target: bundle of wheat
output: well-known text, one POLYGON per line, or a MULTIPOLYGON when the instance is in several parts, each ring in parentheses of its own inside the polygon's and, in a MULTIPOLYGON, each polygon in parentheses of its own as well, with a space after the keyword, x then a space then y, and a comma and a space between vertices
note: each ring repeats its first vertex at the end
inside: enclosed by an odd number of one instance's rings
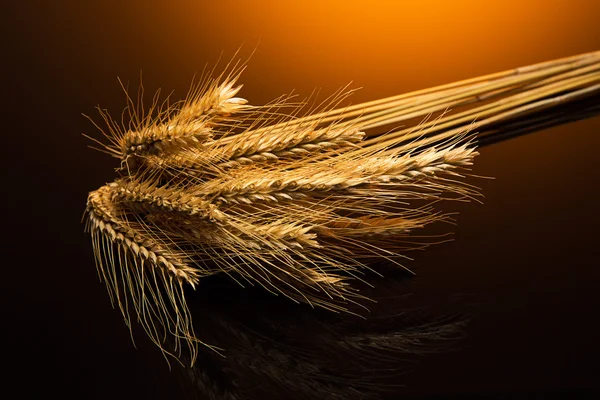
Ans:
POLYGON ((600 53, 596 52, 518 69, 399 96, 336 109, 349 92, 340 92, 305 116, 298 116, 301 108, 283 98, 265 106, 251 106, 237 95, 241 88, 237 84, 242 68, 237 64, 216 78, 207 78, 182 103, 159 106, 157 100, 146 113, 130 100, 130 124, 117 124, 105 113, 107 145, 103 149, 121 160, 121 177, 88 195, 87 228, 91 233, 98 269, 113 301, 119 306, 129 326, 131 308, 153 341, 166 353, 176 355, 186 343, 193 364, 201 342, 194 331, 184 295, 184 284, 195 285, 201 278, 223 272, 242 285, 257 284, 276 294, 282 294, 293 300, 336 311, 348 311, 348 303, 363 304, 365 299, 351 284, 372 268, 374 260, 385 260, 400 266, 404 251, 429 244, 411 233, 433 222, 449 220, 440 207, 440 200, 468 200, 478 196, 477 189, 464 181, 464 173, 477 154, 472 132, 600 92, 600 53), (410 123, 407 128, 377 134, 375 128, 401 122, 410 123), (175 348, 164 347, 166 334, 175 338, 175 348), (284 111, 294 105, 296 111, 284 111))

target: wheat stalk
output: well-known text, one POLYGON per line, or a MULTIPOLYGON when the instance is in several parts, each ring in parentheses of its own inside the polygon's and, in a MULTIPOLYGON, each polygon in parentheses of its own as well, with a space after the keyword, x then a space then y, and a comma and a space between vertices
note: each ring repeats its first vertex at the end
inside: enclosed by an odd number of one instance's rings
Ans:
POLYGON ((372 268, 371 260, 386 260, 400 266, 405 249, 422 247, 410 233, 434 222, 449 220, 439 208, 440 199, 469 200, 479 195, 476 189, 465 182, 463 174, 477 154, 471 131, 510 122, 520 117, 600 92, 600 54, 595 52, 343 108, 335 108, 347 95, 342 92, 331 98, 324 108, 300 118, 298 110, 283 114, 284 100, 260 107, 250 105, 237 95, 241 88, 237 83, 243 67, 235 66, 215 79, 208 79, 192 91, 185 102, 161 108, 156 100, 147 114, 132 105, 132 122, 127 127, 115 123, 103 112, 108 127, 105 151, 122 160, 121 177, 88 195, 87 220, 100 276, 107 284, 111 299, 121 310, 129 326, 132 311, 155 343, 166 353, 177 356, 185 343, 193 364, 201 341, 197 339, 185 300, 184 284, 195 286, 202 277, 224 272, 241 284, 260 285, 272 293, 331 310, 349 312, 348 303, 362 304, 365 300, 351 283, 372 268), (409 127, 381 134, 375 128, 408 121, 409 127), (166 334, 175 337, 175 348, 164 348, 166 334), (414 121, 439 113, 437 117, 416 125, 414 121), (459 108, 457 112, 446 112, 451 107, 459 108))

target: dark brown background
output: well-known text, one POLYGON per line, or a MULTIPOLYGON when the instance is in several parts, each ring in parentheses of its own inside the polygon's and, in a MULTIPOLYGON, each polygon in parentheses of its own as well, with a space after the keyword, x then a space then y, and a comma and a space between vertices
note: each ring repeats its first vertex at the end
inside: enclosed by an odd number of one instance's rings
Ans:
MULTIPOLYGON (((164 363, 156 361, 151 352, 134 349, 118 311, 112 310, 103 285, 98 282, 88 239, 80 222, 87 192, 113 179, 113 161, 89 148, 81 133, 98 134, 81 113, 94 115, 97 103, 116 113, 125 105, 116 77, 136 85, 141 70, 147 88, 173 90, 176 99, 185 95, 191 78, 207 64, 215 64, 222 50, 227 60, 243 43, 242 56, 257 48, 243 77, 243 96, 259 105, 293 89, 306 96, 317 86, 326 95, 353 80, 353 87, 364 87, 351 99, 355 103, 561 57, 600 49, 600 3, 595 1, 452 1, 289 2, 25 1, 2 6, 2 47, 3 199, 2 280, 3 284, 4 360, 11 373, 2 377, 17 385, 23 399, 58 393, 79 398, 163 398, 176 389, 164 363)), ((461 349, 434 357, 412 374, 405 394, 419 397, 457 395, 589 395, 600 387, 597 364, 600 330, 597 326, 599 300, 598 228, 600 224, 597 191, 599 177, 597 157, 600 121, 597 117, 483 148, 473 173, 496 178, 476 181, 486 195, 484 204, 462 206, 455 241, 416 255, 410 266, 420 271, 413 290, 423 304, 466 299, 474 316, 461 349)))

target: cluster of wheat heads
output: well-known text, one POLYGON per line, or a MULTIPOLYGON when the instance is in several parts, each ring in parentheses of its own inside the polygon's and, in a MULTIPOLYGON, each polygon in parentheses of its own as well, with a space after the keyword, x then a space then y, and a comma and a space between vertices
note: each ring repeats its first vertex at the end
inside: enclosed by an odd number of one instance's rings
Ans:
POLYGON ((341 91, 302 117, 298 107, 284 98, 264 106, 251 106, 237 95, 241 87, 237 84, 242 67, 235 65, 217 77, 204 79, 184 101, 171 105, 154 101, 150 110, 143 110, 140 102, 129 99, 129 123, 116 123, 104 112, 106 144, 103 150, 121 160, 120 178, 89 194, 86 211, 99 273, 107 285, 112 302, 119 306, 130 328, 132 314, 163 352, 175 355, 186 347, 193 363, 201 342, 195 334, 185 298, 184 285, 195 286, 203 277, 223 272, 242 285, 261 285, 267 291, 335 311, 348 311, 347 304, 365 301, 351 283, 372 268, 373 261, 383 259, 399 265, 405 250, 426 245, 410 233, 431 223, 449 219, 440 208, 440 199, 466 200, 477 196, 477 190, 464 181, 463 171, 469 167, 478 153, 467 131, 598 91, 599 54, 592 53, 348 107, 336 108, 348 92, 341 91), (440 115, 419 125, 378 135, 366 135, 375 127, 429 116, 441 111, 440 115), (175 342, 174 348, 164 346, 167 335, 175 342), (444 113, 450 106, 460 110, 455 113, 444 113))

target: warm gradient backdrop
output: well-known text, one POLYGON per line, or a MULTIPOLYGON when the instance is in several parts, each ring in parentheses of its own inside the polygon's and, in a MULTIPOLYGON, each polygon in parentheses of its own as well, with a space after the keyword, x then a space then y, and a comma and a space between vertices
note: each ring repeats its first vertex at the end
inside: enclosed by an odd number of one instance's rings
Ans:
MULTIPOLYGON (((240 46, 243 59, 255 51, 243 76, 243 96, 258 105, 292 90, 306 96, 318 87, 325 96, 352 81, 352 87, 364 87, 351 98, 355 103, 584 52, 600 49, 600 0, 465 1, 117 1, 20 1, 1 6, 3 132, 6 141, 3 197, 9 201, 3 245, 4 265, 11 287, 4 291, 6 314, 15 320, 8 325, 20 341, 3 342, 15 353, 11 366, 24 394, 38 391, 76 394, 78 398, 163 398, 171 385, 165 365, 146 362, 146 352, 133 350, 119 313, 111 309, 104 287, 97 281, 89 240, 79 223, 87 192, 113 179, 113 161, 89 148, 81 133, 98 134, 81 113, 94 115, 97 103, 118 114, 125 102, 116 77, 137 86, 141 70, 148 91, 161 87, 178 99, 185 95, 192 77, 219 59, 229 60, 240 46)), ((597 388, 598 329, 595 325, 599 305, 597 227, 599 223, 597 149, 600 144, 600 120, 596 118, 534 134, 483 149, 474 172, 497 180, 480 182, 486 196, 485 204, 463 206, 456 241, 417 255, 413 267, 419 270, 418 294, 424 303, 460 294, 479 306, 463 349, 444 355, 412 376, 407 393, 423 396, 435 394, 551 392, 597 388)))

